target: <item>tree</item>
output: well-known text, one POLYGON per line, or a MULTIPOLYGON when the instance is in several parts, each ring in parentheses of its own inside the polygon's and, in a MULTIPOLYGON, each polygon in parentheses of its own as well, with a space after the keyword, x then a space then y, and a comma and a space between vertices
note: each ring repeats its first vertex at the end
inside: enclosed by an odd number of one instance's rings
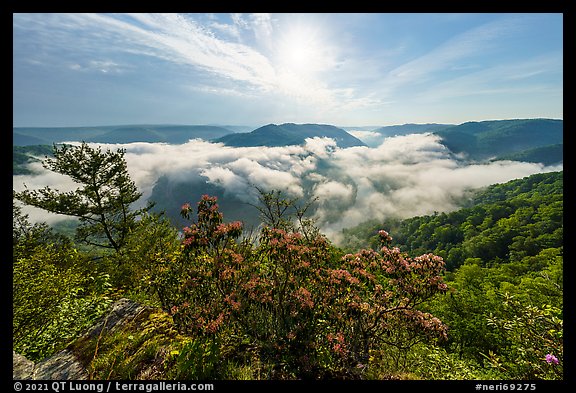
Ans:
POLYGON ((306 240, 310 240, 319 235, 319 230, 315 224, 315 220, 307 217, 309 209, 318 198, 314 198, 303 205, 299 203, 299 198, 287 198, 282 195, 282 191, 276 190, 266 191, 258 186, 254 186, 258 192, 258 204, 252 206, 256 208, 260 213, 261 221, 263 225, 273 229, 279 229, 287 231, 299 231, 305 236, 306 240))
POLYGON ((54 157, 45 159, 43 166, 47 169, 68 176, 82 187, 73 191, 63 192, 46 187, 38 190, 27 190, 14 193, 14 197, 22 202, 54 213, 77 217, 80 222, 76 232, 77 239, 91 245, 112 249, 119 253, 127 240, 127 236, 134 225, 138 216, 152 207, 151 205, 136 211, 130 210, 130 205, 139 199, 142 194, 138 192, 134 182, 130 179, 124 157, 125 149, 119 149, 115 152, 109 150, 102 152, 101 147, 93 148, 84 142, 80 146, 64 145, 60 147, 53 145, 54 157))
POLYGON ((52 244, 59 247, 67 246, 71 241, 65 236, 55 233, 49 225, 45 223, 37 223, 33 224, 29 222, 29 216, 23 213, 21 206, 17 205, 13 198, 13 261, 20 257, 31 254, 34 248, 39 246, 43 246, 47 244, 52 244))

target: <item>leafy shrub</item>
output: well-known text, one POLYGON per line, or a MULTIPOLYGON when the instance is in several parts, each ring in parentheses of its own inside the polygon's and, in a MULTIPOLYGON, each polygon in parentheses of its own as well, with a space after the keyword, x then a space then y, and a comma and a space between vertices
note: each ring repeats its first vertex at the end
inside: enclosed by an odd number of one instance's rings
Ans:
POLYGON ((561 379, 563 375, 563 323, 561 309, 548 305, 540 307, 522 303, 509 294, 503 294, 504 313, 500 316, 493 316, 488 319, 488 325, 503 332, 509 341, 509 346, 498 355, 492 353, 487 356, 490 365, 499 370, 507 377, 513 379, 561 379))
POLYGON ((82 257, 70 249, 58 249, 49 245, 36 248, 28 257, 16 258, 13 267, 13 330, 14 350, 33 360, 40 360, 61 349, 84 329, 88 328, 92 322, 104 312, 110 301, 106 294, 109 288, 108 276, 103 274, 87 276, 77 265, 83 262, 82 257))
MULTIPOLYGON (((381 231, 382 248, 380 252, 366 250, 339 258, 326 238, 317 232, 307 231, 305 236, 293 227, 262 227, 257 241, 241 240, 242 226, 240 222, 224 223, 215 197, 203 196, 197 207, 197 221, 184 229, 181 249, 158 259, 149 275, 157 277, 155 284, 162 299, 163 308, 171 314, 180 331, 198 338, 205 337, 221 343, 225 336, 243 337, 257 349, 259 359, 265 364, 271 364, 274 378, 359 377, 358 368, 367 362, 370 350, 385 344, 395 345, 406 349, 425 339, 446 338, 446 328, 438 318, 417 309, 423 302, 447 289, 442 280, 443 260, 431 254, 410 258, 389 245, 391 239, 385 231, 381 231)), ((195 342, 192 347, 186 349, 192 358, 201 356, 203 347, 195 342)), ((187 203, 182 209, 183 216, 190 219, 191 207, 187 203)))
POLYGON ((15 206, 13 213, 14 220, 13 275, 12 293, 13 297, 13 338, 14 350, 32 360, 40 360, 65 347, 68 342, 86 328, 105 311, 111 300, 108 296, 110 288, 109 276, 90 267, 90 260, 75 249, 69 241, 53 233, 47 225, 30 224, 26 215, 21 214, 21 209, 15 206))

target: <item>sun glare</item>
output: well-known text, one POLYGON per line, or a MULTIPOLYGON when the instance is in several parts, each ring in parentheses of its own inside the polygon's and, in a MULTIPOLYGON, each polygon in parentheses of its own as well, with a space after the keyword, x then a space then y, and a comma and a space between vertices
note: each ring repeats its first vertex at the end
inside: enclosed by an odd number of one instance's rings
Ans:
POLYGON ((299 74, 308 75, 320 70, 322 67, 322 58, 323 46, 316 31, 310 28, 300 26, 287 32, 278 42, 277 50, 279 65, 295 73, 299 74))

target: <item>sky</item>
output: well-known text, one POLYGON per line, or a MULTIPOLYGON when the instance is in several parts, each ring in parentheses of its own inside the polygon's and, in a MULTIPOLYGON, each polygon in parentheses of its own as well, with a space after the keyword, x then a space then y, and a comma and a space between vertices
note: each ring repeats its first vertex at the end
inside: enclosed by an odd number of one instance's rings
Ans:
POLYGON ((260 126, 271 123, 318 123, 342 126, 380 126, 411 123, 459 124, 468 121, 522 118, 546 118, 563 119, 563 15, 559 13, 434 13, 216 14, 159 14, 13 13, 13 127, 54 127, 134 124, 202 124, 260 126))

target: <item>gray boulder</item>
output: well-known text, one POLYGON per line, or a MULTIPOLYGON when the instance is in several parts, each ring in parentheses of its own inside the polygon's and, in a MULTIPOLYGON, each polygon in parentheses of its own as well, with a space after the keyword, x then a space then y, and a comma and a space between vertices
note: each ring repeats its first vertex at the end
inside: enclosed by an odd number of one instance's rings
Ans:
POLYGON ((71 348, 74 348, 74 343, 84 342, 110 333, 121 327, 135 318, 142 312, 148 308, 128 299, 121 299, 112 304, 110 311, 96 322, 88 331, 65 349, 48 358, 41 361, 36 364, 20 354, 13 351, 13 379, 24 380, 85 380, 90 377, 84 366, 71 348))

